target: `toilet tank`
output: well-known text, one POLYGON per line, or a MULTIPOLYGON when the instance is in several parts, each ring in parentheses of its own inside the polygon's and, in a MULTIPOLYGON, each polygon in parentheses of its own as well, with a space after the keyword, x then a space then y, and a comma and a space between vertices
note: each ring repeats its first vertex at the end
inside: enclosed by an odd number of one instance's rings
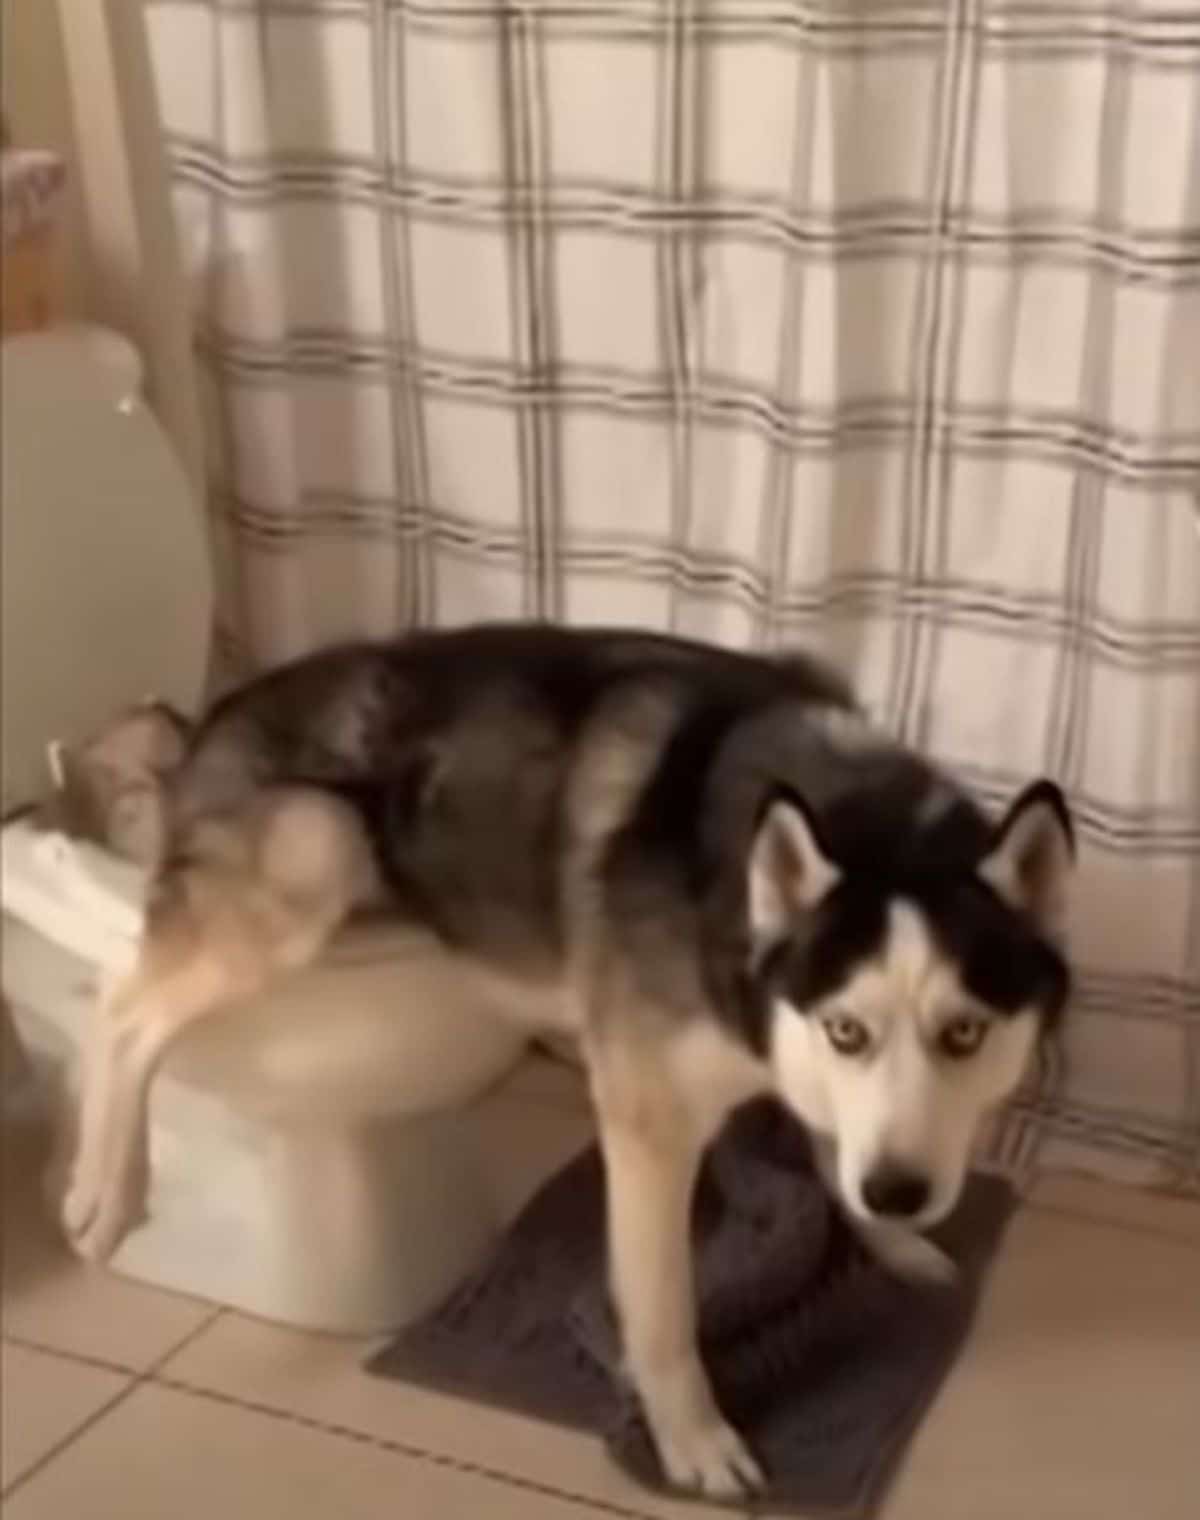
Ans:
POLYGON ((138 364, 129 347, 113 336, 81 330, 12 337, 0 344, 0 456, 2 463, 0 506, 0 734, 4 810, 45 790, 47 743, 82 739, 121 708, 153 695, 190 714, 200 705, 207 674, 213 594, 208 538, 201 508, 160 425, 138 394, 138 364))

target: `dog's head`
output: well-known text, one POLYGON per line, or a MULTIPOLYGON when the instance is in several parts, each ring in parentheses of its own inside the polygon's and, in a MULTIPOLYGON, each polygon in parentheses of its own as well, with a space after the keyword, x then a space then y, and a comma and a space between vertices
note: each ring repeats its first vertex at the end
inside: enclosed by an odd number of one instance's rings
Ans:
POLYGON ((768 802, 754 836, 747 887, 750 926, 766 1009, 766 1046, 778 1094, 801 1118, 836 1142, 838 1188, 849 1211, 863 1219, 892 1218, 923 1229, 947 1215, 958 1199, 982 1117, 1016 1088, 1040 1036, 1059 1016, 1068 995, 1069 973, 1059 942, 1074 848, 1068 811, 1058 787, 1045 780, 1026 789, 996 827, 958 796, 922 825, 916 816, 898 833, 868 831, 844 849, 798 798, 778 794, 768 802))
POLYGON ((55 788, 33 811, 33 825, 104 845, 119 856, 150 869, 160 861, 165 842, 166 816, 163 786, 184 759, 190 730, 187 720, 166 704, 150 698, 137 706, 122 711, 77 746, 52 745, 55 788))

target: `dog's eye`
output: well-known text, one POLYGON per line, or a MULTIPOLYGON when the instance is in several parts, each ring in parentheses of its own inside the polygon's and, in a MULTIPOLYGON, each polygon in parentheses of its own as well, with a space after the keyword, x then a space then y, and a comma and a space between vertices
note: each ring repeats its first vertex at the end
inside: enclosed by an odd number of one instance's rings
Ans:
POLYGON ((942 1029, 939 1036, 939 1045, 943 1053, 954 1058, 964 1058, 973 1054, 978 1050, 986 1034, 987 1026, 984 1020, 975 1017, 964 1015, 949 1021, 942 1029))
POLYGON ((853 1055, 862 1054, 867 1048, 870 1042, 869 1033, 863 1024, 854 1018, 842 1015, 825 1021, 824 1026, 828 1039, 835 1050, 844 1055, 853 1055))

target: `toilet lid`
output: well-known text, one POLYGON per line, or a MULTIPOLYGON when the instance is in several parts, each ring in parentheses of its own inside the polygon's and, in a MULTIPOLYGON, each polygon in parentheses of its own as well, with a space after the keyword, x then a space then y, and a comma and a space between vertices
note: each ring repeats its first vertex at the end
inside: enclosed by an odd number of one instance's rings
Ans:
POLYGON ((138 397, 123 391, 93 334, 61 332, 8 338, 0 347, 2 422, 0 677, 3 806, 6 810, 46 790, 46 747, 51 740, 78 741, 128 705, 153 695, 191 713, 200 703, 207 672, 212 610, 212 576, 205 523, 184 474, 159 425, 138 397))

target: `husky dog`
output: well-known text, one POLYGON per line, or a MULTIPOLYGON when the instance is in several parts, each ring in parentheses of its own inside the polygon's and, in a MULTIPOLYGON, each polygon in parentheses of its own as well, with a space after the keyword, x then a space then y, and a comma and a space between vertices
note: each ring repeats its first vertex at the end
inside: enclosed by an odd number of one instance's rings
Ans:
POLYGON ((171 1042, 197 1020, 253 995, 273 976, 311 961, 352 914, 380 911, 429 930, 430 953, 448 954, 498 1002, 575 1034, 587 1066, 607 1173, 610 1273, 628 1363, 668 1476, 676 1485, 725 1496, 760 1484, 757 1462, 719 1412, 696 1350, 689 1252, 689 1206, 702 1151, 736 1105, 772 1093, 814 1131, 831 1189, 871 1247, 898 1272, 944 1278, 953 1267, 921 1233, 955 1206, 982 1115, 1013 1091, 1038 1040, 1064 1009, 1070 974, 1058 941, 1074 848, 1067 808, 1055 784, 1037 780, 992 822, 939 770, 869 728, 838 677, 804 656, 752 657, 658 635, 500 624, 330 650, 274 671, 222 700, 195 730, 162 791, 161 847, 137 966, 103 1008, 84 1075, 78 1147, 61 1211, 66 1232, 81 1255, 102 1259, 117 1247, 145 1200, 147 1086, 171 1042))

